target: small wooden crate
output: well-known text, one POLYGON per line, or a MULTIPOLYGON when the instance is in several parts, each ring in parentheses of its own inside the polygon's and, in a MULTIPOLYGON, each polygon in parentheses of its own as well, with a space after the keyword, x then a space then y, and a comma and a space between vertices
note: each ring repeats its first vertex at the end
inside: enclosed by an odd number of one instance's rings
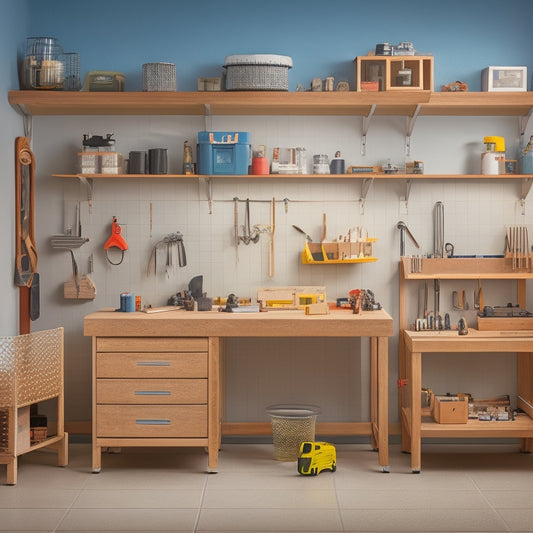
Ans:
POLYGON ((442 424, 466 424, 468 420, 468 402, 467 398, 460 398, 456 396, 435 396, 433 415, 435 422, 442 424))
MULTIPOLYGON (((366 82, 373 82, 378 84, 378 90, 383 91, 403 91, 424 90, 433 91, 434 87, 434 60, 433 56, 381 56, 369 55, 355 57, 356 69, 356 91, 369 90, 366 82), (410 86, 403 86, 397 85, 396 80, 398 73, 402 68, 402 64, 412 71, 412 82, 410 86)), ((374 85, 372 85, 372 90, 376 90, 374 85)))

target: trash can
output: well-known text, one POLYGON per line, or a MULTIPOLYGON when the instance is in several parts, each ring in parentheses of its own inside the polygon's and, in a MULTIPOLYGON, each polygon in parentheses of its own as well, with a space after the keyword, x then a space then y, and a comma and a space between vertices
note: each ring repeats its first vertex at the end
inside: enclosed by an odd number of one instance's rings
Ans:
POLYGON ((300 445, 304 441, 314 441, 315 437, 315 422, 320 410, 317 406, 309 405, 275 405, 267 407, 267 412, 270 416, 272 427, 275 458, 280 461, 297 461, 300 445))

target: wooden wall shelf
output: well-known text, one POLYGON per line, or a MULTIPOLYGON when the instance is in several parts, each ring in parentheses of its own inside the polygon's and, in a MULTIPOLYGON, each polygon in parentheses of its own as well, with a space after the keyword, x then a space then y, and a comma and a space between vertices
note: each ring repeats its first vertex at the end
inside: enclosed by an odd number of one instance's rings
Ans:
POLYGON ((404 92, 263 92, 124 92, 108 93, 59 91, 49 92, 31 91, 9 91, 9 102, 23 114, 36 116, 49 115, 279 115, 365 116, 373 115, 434 116, 527 116, 533 108, 533 92, 471 92, 457 93, 420 90, 404 92))
POLYGON ((200 175, 196 174, 192 175, 178 174, 53 174, 52 177, 67 178, 104 179, 208 179, 219 179, 290 179, 366 179, 396 179, 439 180, 467 179, 471 180, 496 179, 504 180, 527 179, 533 179, 533 175, 518 174, 500 175, 456 174, 369 174, 362 173, 358 174, 279 174, 257 175, 200 175))

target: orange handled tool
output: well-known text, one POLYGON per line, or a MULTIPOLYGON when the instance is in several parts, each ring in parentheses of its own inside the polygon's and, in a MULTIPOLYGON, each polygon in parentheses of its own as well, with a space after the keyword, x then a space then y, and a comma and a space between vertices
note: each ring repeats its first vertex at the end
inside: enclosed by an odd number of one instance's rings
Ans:
POLYGON ((117 221, 117 217, 113 217, 111 235, 108 239, 104 245, 105 254, 108 262, 113 265, 118 265, 122 263, 124 257, 124 253, 128 248, 128 246, 121 234, 121 228, 117 221), (118 248, 122 253, 121 257, 119 262, 115 263, 111 261, 108 255, 109 248, 118 248))

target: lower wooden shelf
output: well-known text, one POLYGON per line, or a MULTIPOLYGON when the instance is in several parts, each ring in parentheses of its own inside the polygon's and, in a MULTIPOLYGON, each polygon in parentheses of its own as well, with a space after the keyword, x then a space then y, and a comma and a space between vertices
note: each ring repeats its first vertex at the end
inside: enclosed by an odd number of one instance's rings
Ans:
MULTIPOLYGON (((533 438, 533 421, 526 413, 520 413, 515 416, 515 420, 507 421, 483 421, 470 419, 466 424, 441 424, 437 423, 430 417, 422 417, 420 427, 421 438, 533 438)), ((410 434, 410 426, 409 422, 411 415, 410 408, 402 408, 402 419, 404 423, 404 427, 410 434)))

